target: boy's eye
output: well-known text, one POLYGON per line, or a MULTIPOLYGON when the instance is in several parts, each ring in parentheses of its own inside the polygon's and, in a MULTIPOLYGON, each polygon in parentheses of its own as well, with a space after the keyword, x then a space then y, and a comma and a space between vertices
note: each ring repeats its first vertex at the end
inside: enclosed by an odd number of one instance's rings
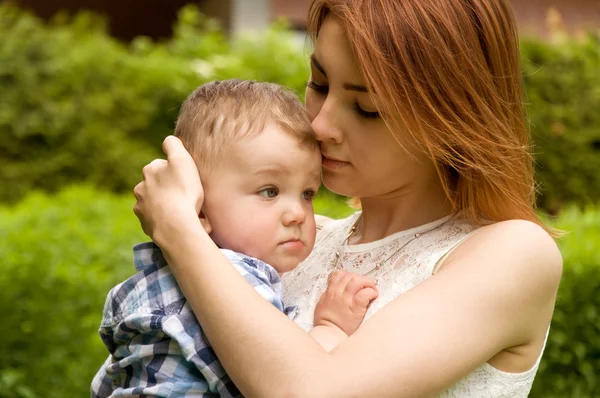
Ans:
POLYGON ((303 199, 308 201, 312 201, 316 194, 317 193, 313 190, 310 190, 310 189, 303 192, 302 197, 303 199))
POLYGON ((278 190, 274 187, 269 187, 263 189, 258 192, 258 195, 263 197, 266 198, 275 198, 278 194, 278 190))

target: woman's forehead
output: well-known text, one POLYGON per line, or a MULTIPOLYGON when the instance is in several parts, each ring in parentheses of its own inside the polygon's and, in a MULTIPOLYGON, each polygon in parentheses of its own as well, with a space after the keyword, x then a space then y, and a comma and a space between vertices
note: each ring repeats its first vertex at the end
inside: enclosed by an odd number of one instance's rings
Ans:
POLYGON ((349 80, 358 83, 362 83, 362 78, 358 68, 358 64, 354 52, 341 23, 335 16, 328 16, 324 21, 319 31, 315 45, 313 56, 326 72, 328 78, 331 79, 331 75, 339 76, 345 80, 349 80))

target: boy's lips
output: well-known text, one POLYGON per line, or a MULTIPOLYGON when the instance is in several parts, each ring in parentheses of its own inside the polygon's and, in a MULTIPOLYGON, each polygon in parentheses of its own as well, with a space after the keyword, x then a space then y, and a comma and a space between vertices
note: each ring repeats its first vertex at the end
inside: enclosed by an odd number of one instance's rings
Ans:
POLYGON ((334 158, 324 155, 322 155, 322 165, 324 168, 331 169, 339 169, 347 166, 351 163, 334 158))
POLYGON ((304 244, 301 239, 290 239, 279 244, 285 249, 291 251, 295 251, 303 249, 305 245, 304 244))

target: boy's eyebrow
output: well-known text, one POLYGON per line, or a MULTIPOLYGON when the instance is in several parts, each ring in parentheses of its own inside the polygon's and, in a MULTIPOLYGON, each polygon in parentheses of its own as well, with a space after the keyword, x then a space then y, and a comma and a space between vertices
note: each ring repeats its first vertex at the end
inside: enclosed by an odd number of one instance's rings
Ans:
POLYGON ((291 171, 284 170, 280 167, 266 166, 267 167, 262 167, 255 170, 254 169, 254 174, 257 175, 263 175, 261 174, 270 175, 289 174, 290 172, 291 171))
MULTIPOLYGON (((267 166, 258 169, 254 171, 254 175, 270 175, 274 176, 285 175, 289 175, 294 172, 285 168, 277 167, 267 166)), ((321 174, 320 170, 313 173, 311 171, 310 176, 316 180, 321 180, 321 174)))

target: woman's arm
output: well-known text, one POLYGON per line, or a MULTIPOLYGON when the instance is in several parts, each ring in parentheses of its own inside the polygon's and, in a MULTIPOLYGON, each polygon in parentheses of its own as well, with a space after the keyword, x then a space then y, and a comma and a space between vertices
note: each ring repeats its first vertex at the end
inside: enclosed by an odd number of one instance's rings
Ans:
POLYGON ((402 295, 365 322, 357 332, 329 354, 304 332, 261 298, 229 264, 202 228, 194 213, 196 200, 186 192, 177 192, 178 184, 169 182, 170 193, 161 193, 166 176, 182 176, 169 168, 182 166, 184 156, 174 144, 172 153, 167 149, 170 163, 163 163, 145 173, 145 181, 137 191, 138 202, 136 212, 144 222, 145 229, 162 249, 175 275, 222 363, 240 390, 248 397, 290 396, 349 397, 353 396, 404 397, 434 396, 504 349, 529 343, 550 320, 561 270, 560 256, 552 239, 540 228, 530 223, 519 221, 498 223, 484 228, 456 249, 441 271, 422 284, 402 295))
POLYGON ((550 319, 561 266, 543 234, 531 225, 517 222, 496 226, 473 236, 471 244, 487 248, 444 267, 437 275, 397 299, 370 319, 351 337, 329 355, 304 332, 258 296, 236 271, 222 258, 220 253, 198 224, 185 226, 179 238, 160 243, 184 292, 224 366, 242 392, 248 397, 289 396, 395 396, 420 397, 434 394, 447 387, 505 348, 523 344, 533 335, 535 326, 550 319), (506 255, 505 250, 494 249, 491 236, 514 248, 513 255, 506 255), (506 234, 516 234, 508 240, 506 234))

